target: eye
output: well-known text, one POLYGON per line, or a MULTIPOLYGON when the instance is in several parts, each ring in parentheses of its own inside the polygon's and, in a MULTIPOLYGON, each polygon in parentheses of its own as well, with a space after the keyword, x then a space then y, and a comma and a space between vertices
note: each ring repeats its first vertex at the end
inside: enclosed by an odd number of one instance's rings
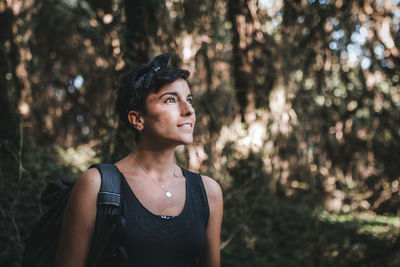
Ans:
POLYGON ((188 98, 187 101, 188 103, 193 104, 193 98, 188 98))
POLYGON ((166 103, 175 103, 176 101, 177 100, 173 97, 169 97, 163 102, 166 103))

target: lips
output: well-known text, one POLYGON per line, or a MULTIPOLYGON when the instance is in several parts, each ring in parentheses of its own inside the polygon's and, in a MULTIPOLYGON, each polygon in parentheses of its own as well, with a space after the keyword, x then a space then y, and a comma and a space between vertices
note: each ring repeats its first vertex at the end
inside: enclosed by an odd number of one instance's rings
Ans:
POLYGON ((192 128, 192 123, 182 123, 184 124, 179 124, 178 127, 187 128, 192 128))

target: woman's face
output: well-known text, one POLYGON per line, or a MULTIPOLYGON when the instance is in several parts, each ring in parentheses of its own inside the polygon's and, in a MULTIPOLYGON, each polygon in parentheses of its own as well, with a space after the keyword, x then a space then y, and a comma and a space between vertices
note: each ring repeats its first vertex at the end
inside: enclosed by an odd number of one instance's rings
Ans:
POLYGON ((141 138, 147 139, 151 141, 155 141, 177 145, 186 144, 190 144, 193 140, 193 131, 196 120, 195 111, 192 105, 192 96, 188 84, 184 79, 181 78, 162 87, 160 91, 156 93, 151 93, 146 100, 146 113, 143 117, 143 130, 141 138))

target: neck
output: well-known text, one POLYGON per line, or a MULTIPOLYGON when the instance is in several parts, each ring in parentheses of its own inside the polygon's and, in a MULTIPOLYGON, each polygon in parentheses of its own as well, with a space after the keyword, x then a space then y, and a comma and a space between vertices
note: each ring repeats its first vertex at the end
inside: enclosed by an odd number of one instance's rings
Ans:
POLYGON ((155 148, 152 146, 146 146, 140 142, 136 148, 132 153, 140 162, 147 171, 154 177, 167 177, 167 175, 171 175, 176 168, 174 159, 174 155, 175 147, 163 148, 155 148))

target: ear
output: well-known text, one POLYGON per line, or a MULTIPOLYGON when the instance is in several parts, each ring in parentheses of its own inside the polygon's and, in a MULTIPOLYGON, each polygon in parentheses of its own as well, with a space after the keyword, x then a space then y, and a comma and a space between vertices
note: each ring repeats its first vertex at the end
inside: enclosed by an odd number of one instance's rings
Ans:
POLYGON ((141 112, 137 111, 130 110, 128 114, 128 119, 131 125, 140 132, 141 131, 143 130, 144 126, 144 122, 143 117, 141 112))

